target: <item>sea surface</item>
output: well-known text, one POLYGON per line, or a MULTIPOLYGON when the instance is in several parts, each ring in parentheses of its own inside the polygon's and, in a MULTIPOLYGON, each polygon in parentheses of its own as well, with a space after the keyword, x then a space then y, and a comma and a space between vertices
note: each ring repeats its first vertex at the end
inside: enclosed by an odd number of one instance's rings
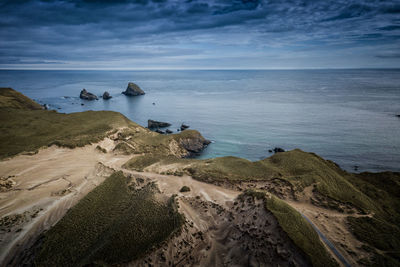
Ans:
POLYGON ((358 171, 381 171, 385 170, 400 171, 400 118, 395 116, 400 113, 400 70, 266 70, 148 71, 0 71, 0 87, 11 87, 59 112, 68 113, 89 110, 111 110, 120 112, 132 120, 146 127, 148 118, 172 123, 170 129, 176 131, 183 122, 192 128, 198 130, 206 137, 214 142, 199 157, 204 158, 226 156, 239 156, 253 161, 272 156, 267 150, 279 147, 289 150, 296 148, 315 153, 327 159, 334 161, 347 170, 354 171, 354 166, 359 166, 358 171), (82 87, 100 96, 106 90, 114 97, 110 100, 86 101, 78 98, 82 87), (129 81, 135 82, 147 93, 143 96, 127 97, 121 93, 126 88, 129 81))

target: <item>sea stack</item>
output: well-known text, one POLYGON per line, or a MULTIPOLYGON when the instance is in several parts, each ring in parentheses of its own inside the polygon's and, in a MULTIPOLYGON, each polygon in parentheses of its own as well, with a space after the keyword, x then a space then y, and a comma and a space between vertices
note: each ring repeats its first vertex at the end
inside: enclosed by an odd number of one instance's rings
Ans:
POLYGON ((148 120, 148 128, 151 129, 158 128, 156 129, 161 128, 172 126, 171 125, 170 123, 157 121, 152 120, 148 120))
POLYGON ((80 97, 81 99, 90 100, 98 100, 97 96, 87 91, 85 90, 87 89, 83 89, 80 93, 80 97))
POLYGON ((103 99, 106 100, 110 99, 111 98, 113 97, 108 93, 110 92, 105 91, 103 95, 103 99))
POLYGON ((126 90, 123 92, 122 93, 128 96, 133 96, 144 95, 145 93, 139 86, 132 82, 129 82, 126 90))

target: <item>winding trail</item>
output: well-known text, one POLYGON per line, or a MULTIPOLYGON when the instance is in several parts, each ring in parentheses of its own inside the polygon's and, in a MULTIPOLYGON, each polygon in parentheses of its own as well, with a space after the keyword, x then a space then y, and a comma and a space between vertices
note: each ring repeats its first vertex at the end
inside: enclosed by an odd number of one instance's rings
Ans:
POLYGON ((347 267, 351 267, 351 265, 344 257, 336 248, 327 238, 317 227, 311 220, 302 213, 299 211, 298 211, 306 221, 310 223, 310 224, 314 229, 320 237, 322 240, 337 257, 342 263, 343 265, 347 267))

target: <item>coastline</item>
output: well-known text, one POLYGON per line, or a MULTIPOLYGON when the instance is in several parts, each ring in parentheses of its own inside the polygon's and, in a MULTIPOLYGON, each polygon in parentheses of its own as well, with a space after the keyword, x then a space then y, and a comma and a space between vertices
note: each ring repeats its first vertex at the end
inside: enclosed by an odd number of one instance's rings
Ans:
POLYGON ((130 71, 90 72, 70 71, 63 72, 39 71, 18 71, 11 74, 0 73, 2 84, 17 88, 31 98, 39 100, 61 113, 71 113, 92 110, 105 110, 118 111, 131 120, 146 127, 148 118, 172 123, 171 130, 176 131, 184 121, 215 143, 203 152, 202 158, 211 158, 223 156, 235 156, 255 161, 271 155, 268 150, 278 146, 290 151, 296 148, 316 153, 326 159, 332 160, 348 171, 353 172, 355 165, 359 166, 358 172, 400 171, 398 161, 400 157, 400 142, 394 133, 399 132, 400 123, 397 117, 399 97, 398 85, 400 76, 398 71, 351 70, 323 71, 215 71, 191 71, 130 71), (131 79, 138 83, 146 92, 146 96, 129 98, 121 94, 131 79), (88 101, 79 99, 79 92, 83 87, 100 97, 106 90, 114 97, 108 101, 88 101))
MULTIPOLYGON (((188 237, 170 237, 187 240, 199 246, 195 258, 206 254, 206 262, 215 264, 227 261, 227 258, 212 258, 213 253, 220 251, 232 252, 238 244, 233 242, 231 247, 225 247, 216 241, 225 235, 220 231, 226 221, 220 220, 217 205, 224 216, 233 213, 232 225, 248 223, 234 206, 239 195, 248 192, 249 209, 243 207, 243 212, 250 218, 259 216, 250 212, 252 205, 259 207, 261 202, 255 196, 252 201, 251 194, 258 192, 266 194, 265 203, 269 203, 271 194, 287 205, 303 213, 324 232, 351 264, 355 265, 362 261, 370 260, 380 254, 381 247, 367 240, 361 240, 353 226, 349 227, 348 217, 359 219, 371 219, 376 217, 390 225, 394 223, 393 218, 387 219, 387 213, 398 214, 387 208, 383 208, 387 201, 397 202, 400 173, 354 174, 343 171, 337 165, 314 154, 296 150, 278 153, 267 159, 253 162, 233 157, 228 157, 202 160, 185 158, 192 149, 191 144, 199 142, 204 144, 204 138, 197 132, 188 130, 172 135, 162 135, 148 130, 124 118, 109 128, 95 128, 100 131, 93 139, 87 132, 75 132, 64 137, 50 137, 47 143, 38 143, 38 147, 32 147, 31 151, 39 150, 29 156, 20 151, 0 161, 0 175, 3 179, 0 207, 0 217, 19 214, 9 227, 10 232, 2 231, 2 258, 4 263, 13 258, 12 251, 22 256, 40 234, 58 222, 70 208, 115 171, 123 171, 124 175, 144 179, 149 183, 156 182, 162 195, 168 197, 177 194, 181 206, 179 210, 196 229, 204 233, 206 241, 193 241, 188 237), (381 202, 376 202, 369 193, 387 191, 381 202), (383 186, 379 179, 388 179, 393 185, 393 192, 383 186), (178 189, 187 184, 192 190, 188 193, 180 193, 178 189), (374 175, 379 178, 376 182, 369 177, 374 175), (362 246, 369 246, 368 251, 362 246)), ((304 247, 299 246, 295 239, 282 229, 271 211, 260 208, 256 210, 278 228, 285 241, 284 249, 273 257, 279 258, 290 250, 295 261, 313 261, 312 255, 304 253, 304 247)), ((15 115, 19 112, 25 116, 39 112, 55 113, 51 111, 33 110, 29 108, 23 111, 12 110, 15 115)), ((238 238, 249 245, 245 232, 250 229, 243 229, 238 238)), ((157 250, 150 253, 154 261, 162 261, 157 250)), ((166 243, 163 248, 172 252, 171 243, 166 243)), ((2 116, 11 110, 2 108, 2 116)), ((262 257, 255 255, 253 260, 259 261, 262 257)), ((180 233, 192 235, 193 231, 180 233)), ((124 117, 116 113, 110 116, 124 117)), ((26 130, 33 126, 26 124, 26 130)), ((66 116, 60 114, 58 120, 66 116)), ((390 257, 383 253, 383 258, 390 257)))

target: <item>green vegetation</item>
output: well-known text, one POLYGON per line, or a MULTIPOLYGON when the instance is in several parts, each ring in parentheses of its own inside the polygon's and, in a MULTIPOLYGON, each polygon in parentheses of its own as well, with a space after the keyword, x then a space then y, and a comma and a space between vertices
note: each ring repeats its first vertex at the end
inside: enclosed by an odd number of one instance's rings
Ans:
POLYGON ((271 211, 277 220, 279 224, 296 246, 300 248, 306 254, 313 266, 339 266, 336 262, 328 253, 320 240, 318 235, 309 223, 294 209, 284 201, 272 195, 267 197, 266 192, 254 190, 247 190, 238 197, 242 200, 244 196, 250 196, 257 199, 263 199, 267 210, 271 211))
POLYGON ((24 109, 31 110, 40 110, 44 109, 41 105, 32 100, 24 95, 10 88, 0 88, 0 108, 24 109))
POLYGON ((141 157, 136 157, 125 164, 125 168, 141 170, 153 164, 157 163, 161 165, 165 165, 176 163, 180 165, 181 170, 191 175, 195 179, 211 183, 224 181, 235 182, 243 181, 268 180, 275 178, 279 178, 288 181, 297 192, 301 192, 306 187, 313 185, 318 193, 340 203, 350 204, 361 210, 368 212, 376 209, 374 202, 359 190, 357 186, 353 185, 348 179, 349 174, 341 170, 338 166, 331 162, 323 159, 312 153, 307 153, 297 149, 288 152, 278 153, 269 158, 254 162, 235 157, 225 157, 203 160, 183 160, 172 156, 168 157, 160 155, 145 155, 141 157))
POLYGON ((181 159, 174 156, 164 156, 157 154, 146 154, 148 155, 138 156, 134 157, 128 161, 123 165, 123 168, 130 169, 138 171, 143 171, 145 168, 150 166, 156 163, 158 163, 162 165, 167 165, 177 163, 189 164, 191 162, 195 162, 195 160, 191 159, 181 159))
POLYGON ((364 241, 374 247, 380 250, 385 251, 394 251, 400 249, 400 232, 398 227, 390 224, 382 220, 378 219, 374 217, 348 217, 348 222, 350 223, 351 227, 357 238, 364 241))
POLYGON ((187 186, 183 186, 180 190, 180 192, 189 192, 190 190, 191 189, 187 186))
POLYGON ((177 157, 183 157, 189 155, 184 146, 185 141, 190 140, 199 140, 203 138, 198 131, 191 130, 183 131, 182 133, 171 135, 163 135, 149 131, 126 118, 120 113, 108 111, 90 111, 68 114, 61 114, 54 111, 43 110, 40 105, 23 95, 10 88, 2 88, 0 91, 0 119, 2 123, 0 125, 0 159, 15 155, 24 151, 33 151, 45 146, 56 145, 72 148, 81 146, 100 141, 109 134, 116 131, 117 128, 124 128, 118 137, 122 142, 118 145, 116 149, 125 153, 164 155, 173 155, 177 157))
POLYGON ((277 219, 280 225, 298 247, 302 249, 310 259, 314 267, 315 266, 338 266, 338 265, 327 252, 325 248, 320 240, 318 235, 309 223, 294 209, 285 202, 273 196, 270 198, 266 198, 266 208, 272 212, 277 219))
POLYGON ((348 222, 353 233, 359 240, 371 246, 370 250, 374 255, 370 261, 366 260, 362 263, 365 265, 382 266, 398 266, 400 261, 400 178, 400 173, 382 172, 384 173, 368 173, 354 174, 348 177, 349 181, 359 188, 367 196, 374 200, 376 208, 373 211, 373 217, 348 217, 348 222))
POLYGON ((122 143, 118 143, 114 148, 113 151, 119 152, 126 155, 134 154, 135 153, 134 149, 129 146, 129 145, 124 142, 120 142, 122 143))
POLYGON ((44 146, 57 145, 73 148, 100 141, 112 130, 118 127, 124 127, 137 128, 138 126, 119 113, 107 111, 103 111, 95 112, 91 111, 69 114, 61 114, 54 111, 43 110, 42 106, 16 91, 9 88, 0 88, 0 141, 1 145, 0 150, 0 159, 15 155, 24 151, 34 151, 44 146))
POLYGON ((223 157, 199 161, 196 164, 192 164, 189 168, 185 169, 191 174, 193 178, 203 181, 209 182, 230 180, 229 181, 258 180, 268 180, 277 176, 279 172, 275 168, 271 168, 263 161, 252 162, 245 159, 230 156, 228 157, 223 157))
POLYGON ((40 252, 36 258, 35 265, 40 266, 82 266, 93 263, 104 264, 117 264, 136 259, 167 238, 175 231, 179 229, 183 222, 182 216, 177 212, 175 202, 173 198, 166 204, 157 203, 153 196, 155 191, 152 184, 138 190, 130 190, 127 185, 127 179, 120 171, 109 177, 85 197, 75 206, 52 228, 47 232, 40 252))
POLYGON ((0 158, 12 156, 24 151, 32 151, 44 146, 57 145, 72 148, 82 146, 102 140, 112 130, 117 127, 129 126, 133 127, 136 125, 119 113, 108 111, 91 111, 68 114, 61 114, 53 111, 39 110, 0 109, 0 118, 1 122, 0 129, 0 142, 2 145, 0 148, 0 158))

